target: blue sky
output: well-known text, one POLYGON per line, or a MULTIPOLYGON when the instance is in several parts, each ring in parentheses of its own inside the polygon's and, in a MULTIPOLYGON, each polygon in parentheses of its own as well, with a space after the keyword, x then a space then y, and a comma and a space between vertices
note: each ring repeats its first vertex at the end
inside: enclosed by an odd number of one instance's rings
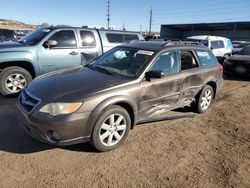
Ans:
MULTIPOLYGON (((153 6, 153 24, 152 31, 160 31, 160 24, 194 23, 233 21, 250 21, 250 0, 211 0, 207 1, 197 0, 110 0, 111 6, 111 25, 116 29, 121 29, 124 23, 126 30, 140 30, 140 24, 144 32, 149 26, 149 15, 150 7, 153 6)), ((106 17, 106 0, 0 0, 0 18, 7 19, 11 19, 33 24, 40 24, 44 22, 47 22, 54 25, 61 24, 76 26, 88 25, 93 26, 107 26, 106 17)))

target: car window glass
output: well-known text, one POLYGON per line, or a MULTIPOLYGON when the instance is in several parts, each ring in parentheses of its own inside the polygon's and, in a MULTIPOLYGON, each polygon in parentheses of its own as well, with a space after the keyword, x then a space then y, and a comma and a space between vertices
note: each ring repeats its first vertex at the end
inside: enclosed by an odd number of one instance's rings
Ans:
POLYGON ((225 46, 223 41, 219 41, 219 44, 220 48, 224 48, 225 46))
POLYGON ((176 51, 170 51, 160 55, 157 59, 153 65, 150 70, 156 70, 164 72, 164 75, 168 75, 179 71, 179 65, 177 53, 176 51))
POLYGON ((5 30, 4 29, 3 34, 4 38, 9 39, 15 38, 14 37, 14 32, 13 31, 5 30))
POLYGON ((187 51, 183 50, 184 51, 180 51, 181 66, 181 70, 185 70, 194 68, 198 67, 198 64, 194 57, 192 52, 191 51, 187 51))
POLYGON ((109 72, 111 74, 132 78, 136 77, 142 70, 146 65, 150 58, 154 53, 155 52, 136 49, 122 48, 114 48, 106 53, 91 64, 87 67, 89 68, 101 71, 101 70, 105 72, 105 73, 109 72))
POLYGON ((237 53, 240 55, 250 55, 250 46, 248 46, 244 48, 237 53))
POLYGON ((74 31, 70 30, 62 30, 57 32, 49 38, 49 40, 53 40, 57 41, 58 44, 57 47, 74 47, 78 46, 76 44, 76 40, 75 36, 74 31))
POLYGON ((217 62, 216 58, 213 56, 211 52, 207 51, 203 51, 199 50, 200 51, 196 51, 197 55, 199 59, 199 63, 200 62, 202 66, 204 66, 212 64, 216 64, 217 62))
POLYGON ((111 33, 107 33, 106 35, 109 42, 114 43, 124 43, 124 41, 123 34, 111 33))
POLYGON ((132 41, 133 40, 139 40, 138 36, 133 34, 124 34, 124 38, 126 43, 128 43, 132 41))
POLYGON ((225 47, 224 46, 224 45, 223 41, 222 41, 216 40, 218 41, 211 41, 211 45, 212 49, 217 49, 225 47))
POLYGON ((80 31, 81 40, 83 48, 84 47, 94 47, 96 44, 94 34, 90 31, 80 31))

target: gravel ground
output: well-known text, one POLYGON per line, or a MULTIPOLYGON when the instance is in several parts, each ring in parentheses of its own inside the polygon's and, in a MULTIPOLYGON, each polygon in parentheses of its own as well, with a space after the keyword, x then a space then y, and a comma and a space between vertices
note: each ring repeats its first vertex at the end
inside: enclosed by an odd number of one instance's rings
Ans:
POLYGON ((208 112, 194 117, 138 125, 129 135, 124 144, 114 151, 103 153, 99 153, 92 149, 88 143, 62 148, 58 148, 38 142, 29 137, 19 124, 17 110, 15 104, 16 100, 0 96, 0 187, 107 187, 229 187, 250 187, 250 81, 226 80, 216 100, 208 112))

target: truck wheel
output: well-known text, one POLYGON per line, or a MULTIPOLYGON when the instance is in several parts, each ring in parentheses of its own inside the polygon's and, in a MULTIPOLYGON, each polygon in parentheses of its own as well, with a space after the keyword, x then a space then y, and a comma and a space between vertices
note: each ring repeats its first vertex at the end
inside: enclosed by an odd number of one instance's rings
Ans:
POLYGON ((16 94, 20 92, 31 80, 32 82, 32 77, 30 73, 26 70, 20 67, 19 67, 14 66, 3 69, 3 70, 0 74, 0 91, 3 95, 7 95, 16 94))
POLYGON ((90 141, 93 147, 99 151, 109 151, 116 148, 117 147, 124 141, 128 134, 131 126, 131 120, 129 115, 127 111, 119 106, 116 105, 112 105, 103 110, 103 111, 100 115, 93 130, 91 137, 91 141, 90 141))
POLYGON ((212 87, 208 85, 206 85, 201 91, 199 95, 197 96, 196 101, 193 105, 194 109, 197 113, 202 113, 206 112, 209 108, 212 102, 214 95, 214 91, 212 87))

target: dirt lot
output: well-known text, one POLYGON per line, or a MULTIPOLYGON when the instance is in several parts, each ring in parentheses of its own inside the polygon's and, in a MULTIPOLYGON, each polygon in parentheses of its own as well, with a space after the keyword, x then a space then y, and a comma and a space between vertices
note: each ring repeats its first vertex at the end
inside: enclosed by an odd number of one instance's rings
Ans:
POLYGON ((16 99, 0 98, 0 187, 99 187, 213 187, 250 187, 250 81, 227 80, 212 107, 207 113, 188 118, 139 125, 132 131, 124 144, 116 150, 106 153, 97 153, 87 143, 64 148, 56 148, 31 139, 23 130, 18 122, 17 110, 15 106, 16 99))

